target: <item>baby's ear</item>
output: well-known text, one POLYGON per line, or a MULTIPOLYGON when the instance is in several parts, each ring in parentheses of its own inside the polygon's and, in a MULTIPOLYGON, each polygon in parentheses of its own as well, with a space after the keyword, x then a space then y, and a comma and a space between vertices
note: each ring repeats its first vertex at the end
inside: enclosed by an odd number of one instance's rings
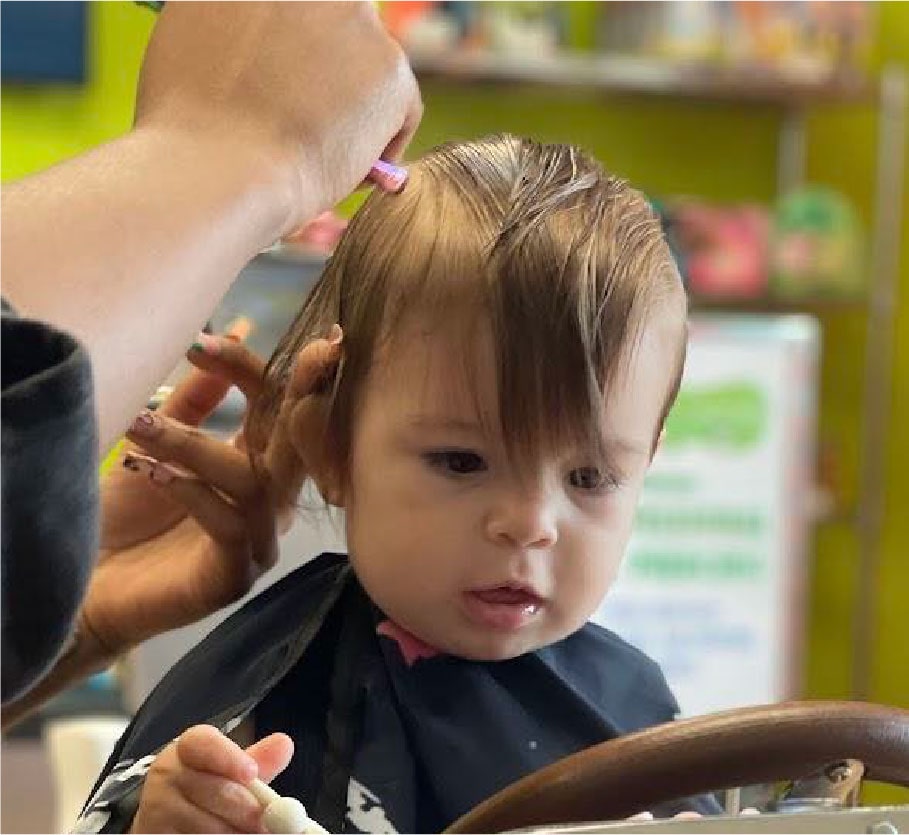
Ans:
POLYGON ((345 506, 342 474, 338 471, 337 456, 333 455, 333 435, 329 430, 329 397, 322 395, 312 395, 296 407, 290 419, 290 438, 306 476, 312 479, 321 496, 328 504, 341 508, 345 506))

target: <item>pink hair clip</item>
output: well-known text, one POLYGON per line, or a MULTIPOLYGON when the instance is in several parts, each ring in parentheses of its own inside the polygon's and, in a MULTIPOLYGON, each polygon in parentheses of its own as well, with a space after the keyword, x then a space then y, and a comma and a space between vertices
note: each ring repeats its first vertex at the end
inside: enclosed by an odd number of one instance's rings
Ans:
POLYGON ((406 183, 408 176, 407 169, 379 159, 372 165, 367 179, 386 192, 397 193, 401 191, 406 183))

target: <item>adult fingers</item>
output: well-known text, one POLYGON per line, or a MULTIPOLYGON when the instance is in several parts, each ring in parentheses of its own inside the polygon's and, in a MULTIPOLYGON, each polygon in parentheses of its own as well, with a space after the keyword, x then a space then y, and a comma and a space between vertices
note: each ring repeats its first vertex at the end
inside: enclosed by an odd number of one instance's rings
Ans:
MULTIPOLYGON (((188 469, 203 481, 239 501, 247 500, 258 494, 261 489, 250 467, 246 455, 231 444, 209 436, 197 428, 183 425, 163 415, 145 409, 134 421, 127 433, 128 438, 152 456, 160 460, 177 464, 188 469)), ((123 464, 129 469, 134 469, 127 463, 123 464)))
POLYGON ((421 121, 424 108, 418 84, 411 71, 408 71, 409 81, 407 87, 408 105, 404 120, 399 131, 387 146, 382 155, 382 159, 393 161, 399 160, 409 144, 421 121))
POLYGON ((227 383, 227 388, 235 384, 250 402, 258 397, 263 387, 265 362, 242 343, 228 337, 200 334, 192 347, 187 353, 187 358, 197 369, 216 375, 219 380, 227 383))
POLYGON ((391 193, 399 193, 406 184, 409 175, 407 169, 379 159, 373 166, 366 180, 374 184, 382 190, 391 193))
POLYGON ((343 219, 332 210, 327 210, 283 239, 284 243, 291 243, 308 246, 328 253, 334 249, 348 224, 347 220, 343 219))
POLYGON ((327 338, 314 340, 305 346, 298 354, 288 387, 285 399, 297 399, 314 393, 318 388, 334 371, 341 357, 341 345, 343 338, 343 332, 339 324, 333 324, 327 338))
POLYGON ((311 463, 303 460, 300 452, 302 439, 295 437, 295 430, 303 424, 294 417, 308 406, 307 399, 319 389, 333 372, 340 359, 343 334, 340 327, 334 325, 328 339, 315 340, 300 351, 288 385, 286 394, 263 456, 265 468, 269 475, 273 491, 277 490, 281 493, 273 496, 279 508, 296 497, 307 475, 307 465, 311 463))
POLYGON ((394 46, 397 54, 397 70, 399 86, 397 92, 399 99, 404 101, 403 117, 400 126, 380 157, 383 159, 393 161, 400 159, 420 124, 424 108, 418 83, 405 52, 396 42, 394 46))
POLYGON ((156 411, 170 416, 190 425, 199 425, 208 417, 225 397, 231 386, 231 382, 224 378, 194 368, 161 404, 156 411))
MULTIPOLYGON (((197 425, 206 419, 224 398, 234 381, 230 373, 225 374, 223 368, 216 365, 210 369, 213 373, 209 373, 202 367, 194 369, 162 404, 159 411, 185 423, 197 425)), ((246 339, 252 328, 252 322, 244 317, 237 317, 227 328, 223 336, 218 338, 233 345, 238 345, 246 339)))
POLYGON ((264 494, 240 508, 232 504, 214 489, 197 478, 149 456, 129 452, 124 461, 124 466, 147 476, 193 517, 203 530, 210 535, 221 550, 225 559, 236 562, 241 570, 236 575, 247 583, 236 591, 241 594, 246 591, 250 582, 249 563, 253 562, 263 569, 268 569, 276 563, 278 555, 276 521, 267 498, 264 494))

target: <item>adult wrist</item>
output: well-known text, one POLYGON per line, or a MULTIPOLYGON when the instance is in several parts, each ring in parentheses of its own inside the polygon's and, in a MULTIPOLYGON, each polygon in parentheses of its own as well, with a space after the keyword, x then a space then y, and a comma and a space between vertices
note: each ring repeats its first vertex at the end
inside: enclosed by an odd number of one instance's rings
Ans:
POLYGON ((104 640, 90 624, 83 610, 80 610, 75 621, 71 638, 66 650, 61 658, 69 656, 75 664, 91 673, 98 672, 110 666, 122 655, 130 650, 131 646, 117 647, 104 640))
POLYGON ((306 205, 307 192, 302 186, 307 177, 301 169, 306 163, 306 153, 298 153, 303 159, 292 159, 292 154, 269 141, 261 132, 233 125, 221 131, 214 127, 143 124, 134 128, 127 140, 142 145, 144 152, 160 157, 160 164, 178 171, 186 181, 187 193, 195 198, 200 192, 215 192, 224 203, 225 211, 239 206, 248 220, 247 230, 253 237, 257 249, 266 248, 296 228, 310 214, 314 216, 320 211, 314 200, 311 207, 306 205))
POLYGON ((65 648, 53 666, 43 678, 17 699, 3 706, 1 724, 4 731, 26 718, 52 697, 89 676, 105 669, 113 663, 116 656, 108 651, 91 630, 87 628, 80 614, 65 648))

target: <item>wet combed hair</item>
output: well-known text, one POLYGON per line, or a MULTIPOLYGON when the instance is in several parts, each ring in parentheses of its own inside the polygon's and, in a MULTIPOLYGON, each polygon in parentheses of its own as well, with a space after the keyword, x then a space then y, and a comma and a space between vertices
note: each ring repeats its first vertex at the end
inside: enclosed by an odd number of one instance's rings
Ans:
POLYGON ((478 322, 491 330, 498 377, 500 431, 513 461, 528 461, 571 440, 604 452, 602 409, 611 384, 627 362, 648 320, 659 310, 670 310, 678 320, 678 344, 658 433, 677 393, 685 358, 687 308, 681 281, 658 221, 644 197, 576 147, 497 135, 482 140, 454 142, 436 148, 410 167, 410 180, 401 194, 373 193, 350 223, 335 252, 267 366, 265 392, 253 408, 247 427, 254 449, 268 435, 297 353, 307 342, 325 335, 336 321, 344 330, 343 359, 328 396, 322 453, 336 474, 346 480, 355 416, 374 357, 382 344, 395 338, 398 323, 413 313, 464 335, 464 362, 470 365, 478 322))

